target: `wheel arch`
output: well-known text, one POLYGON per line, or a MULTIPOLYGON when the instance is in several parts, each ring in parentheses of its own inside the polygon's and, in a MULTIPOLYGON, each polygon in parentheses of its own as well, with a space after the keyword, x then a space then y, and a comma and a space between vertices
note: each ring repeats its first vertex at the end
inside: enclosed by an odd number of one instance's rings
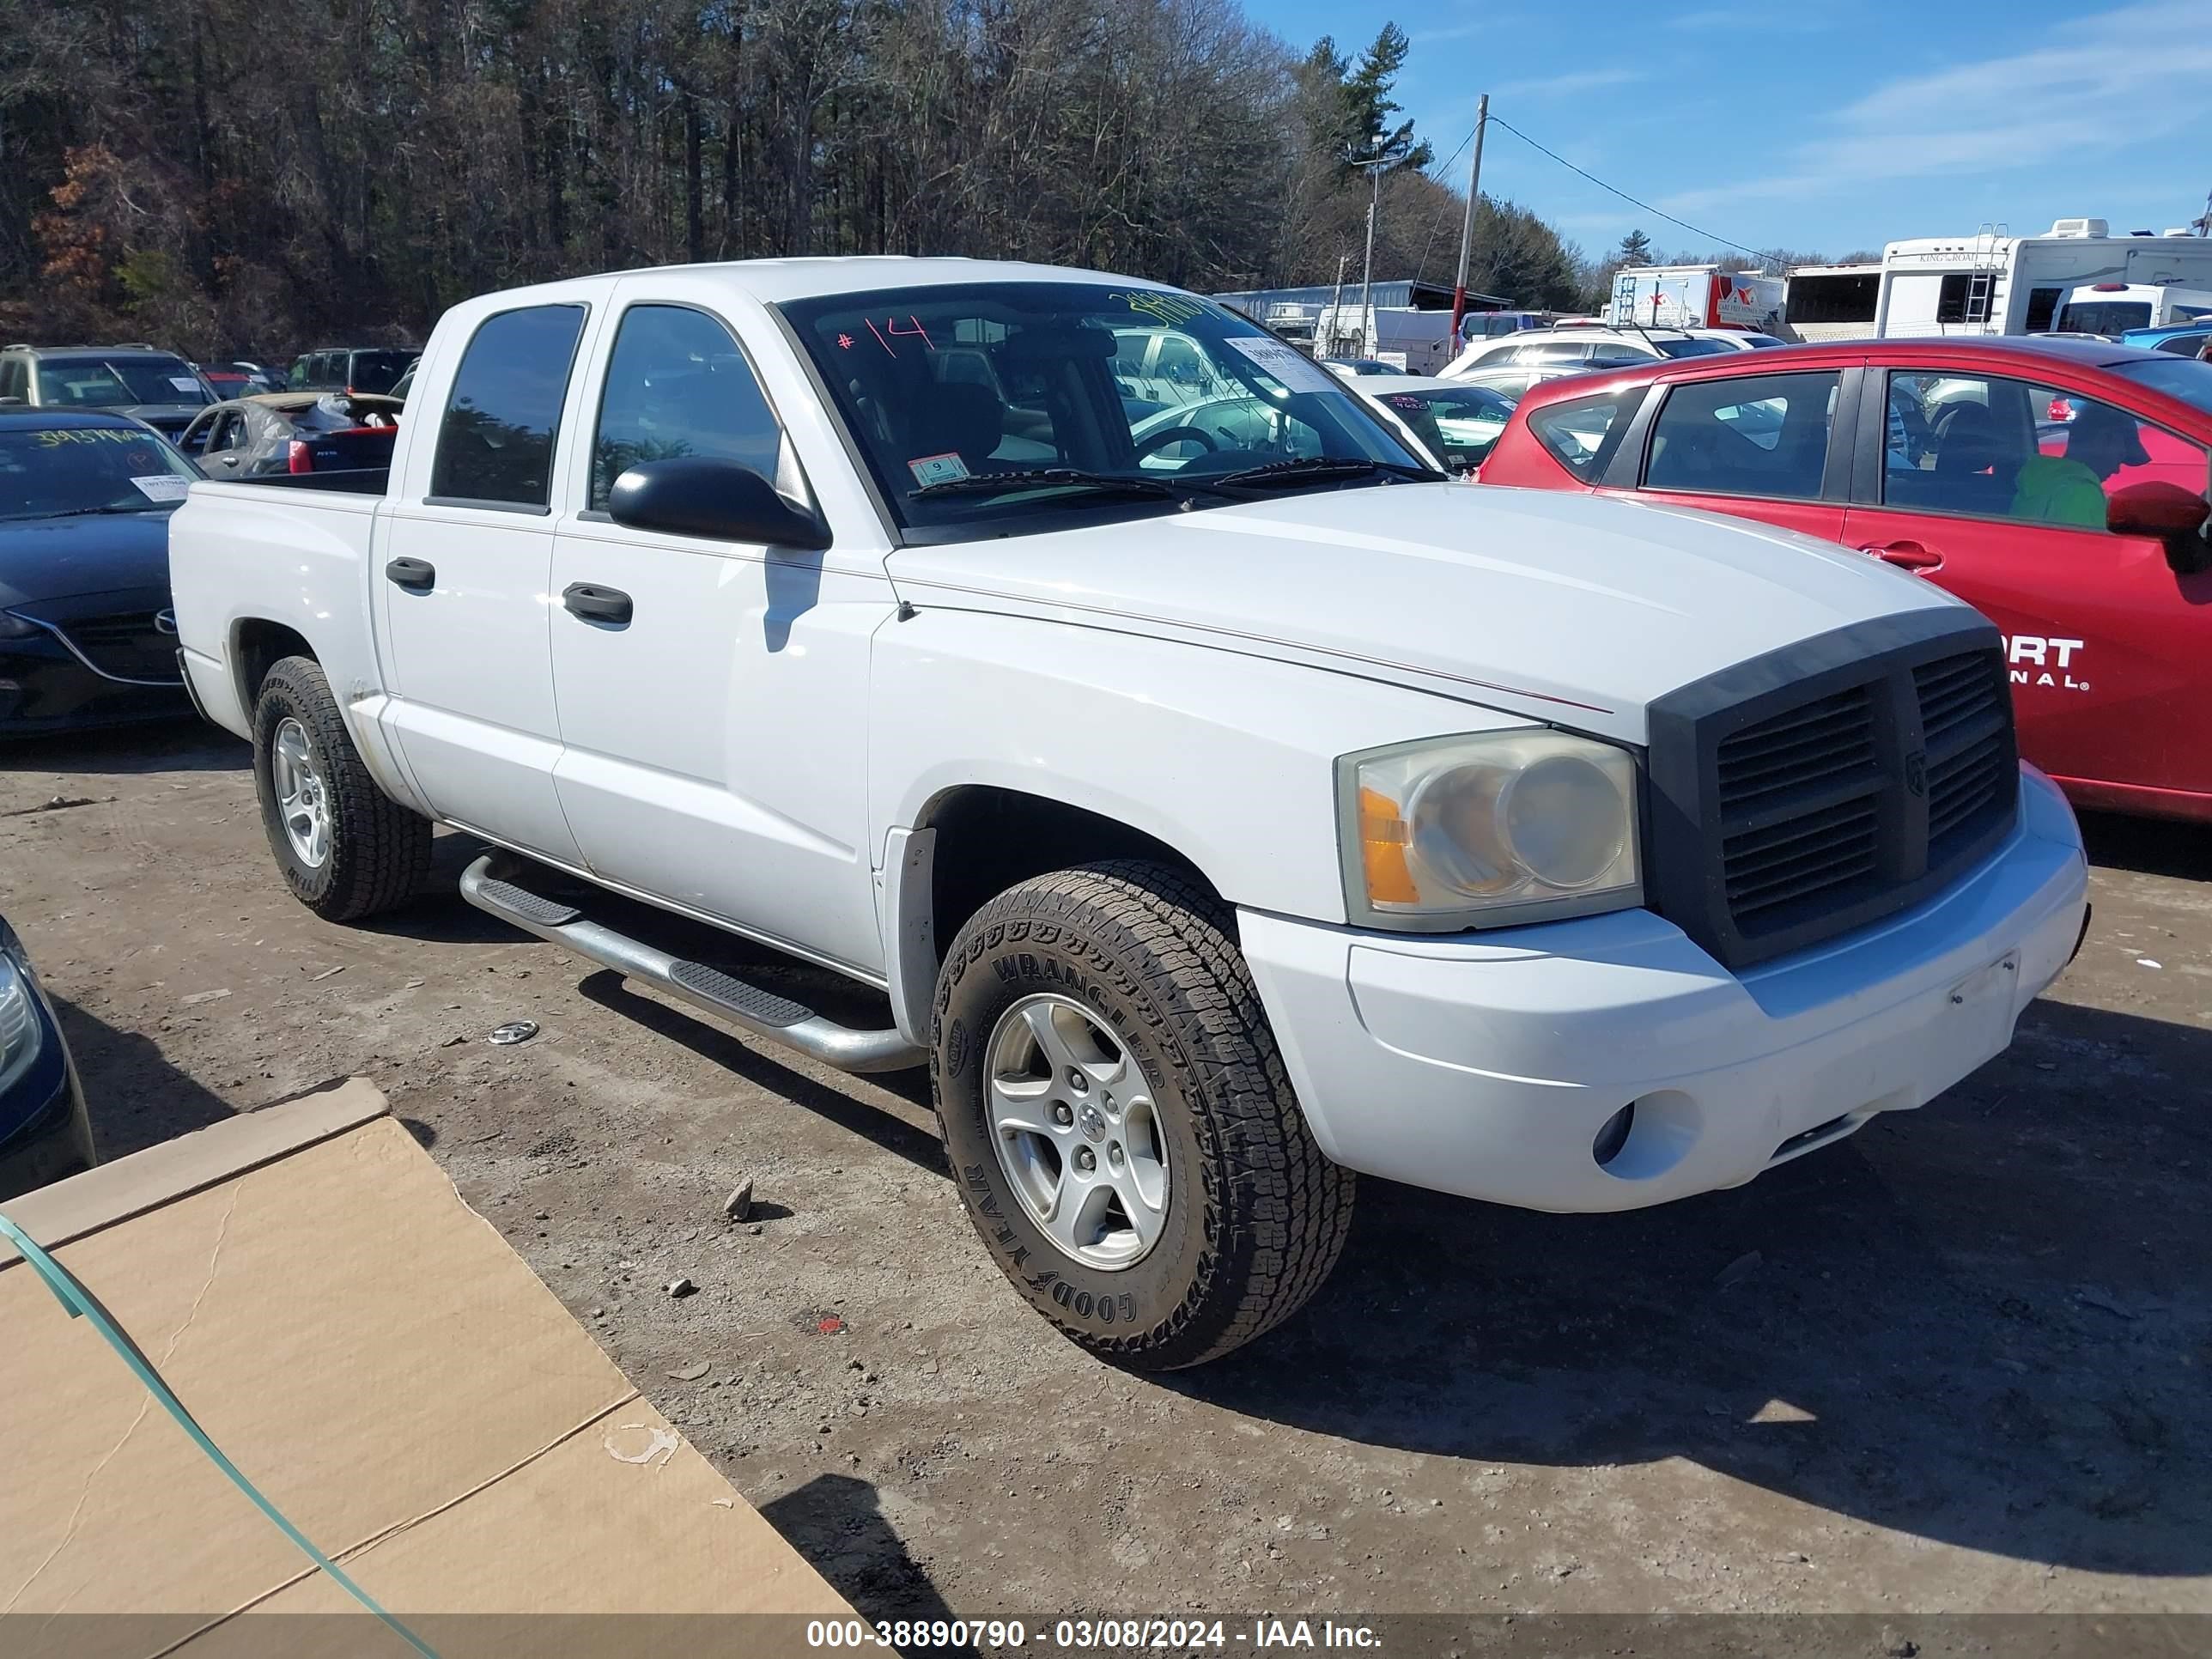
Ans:
POLYGON ((1004 785, 971 781, 941 788, 922 805, 911 828, 892 830, 885 857, 884 926, 891 998, 899 1028, 911 1041, 926 1042, 936 977, 945 949, 964 923, 992 897, 1020 882, 1056 870, 1109 860, 1138 860, 1173 868, 1221 897, 1221 887, 1194 857, 1152 832, 1105 811, 1004 785))
POLYGON ((319 654, 304 635, 287 624, 257 616, 235 619, 231 625, 228 655, 234 690, 249 720, 264 680, 276 661, 295 655, 320 662, 319 654))

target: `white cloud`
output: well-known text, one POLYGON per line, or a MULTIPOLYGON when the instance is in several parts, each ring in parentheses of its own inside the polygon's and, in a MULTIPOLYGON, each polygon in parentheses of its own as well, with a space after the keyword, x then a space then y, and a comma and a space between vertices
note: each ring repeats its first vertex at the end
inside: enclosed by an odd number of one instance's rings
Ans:
POLYGON ((1492 89, 1493 99, 1502 102, 1516 98, 1534 100, 1566 96, 1638 82, 1648 78, 1648 71, 1627 66, 1611 66, 1501 83, 1492 89))
POLYGON ((1826 135, 1792 148, 1784 169, 1770 176, 1680 192, 1660 201, 1669 212, 1693 213, 1743 201, 1832 191, 1843 185, 1944 175, 1978 178, 2097 155, 2142 156, 2158 140, 2203 119, 2204 87, 2212 80, 2212 38, 2204 31, 2203 0, 2151 0, 2066 25, 2053 45, 1887 82, 1837 112, 1826 135))

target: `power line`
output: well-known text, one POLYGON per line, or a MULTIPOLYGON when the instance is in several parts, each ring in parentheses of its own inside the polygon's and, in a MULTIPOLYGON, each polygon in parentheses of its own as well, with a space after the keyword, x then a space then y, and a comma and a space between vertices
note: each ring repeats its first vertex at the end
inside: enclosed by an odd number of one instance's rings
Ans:
POLYGON ((1599 178, 1554 152, 1493 112, 1490 118, 1491 125, 1503 127, 1533 148, 1589 182, 1640 209, 1708 240, 1765 261, 1772 257, 1772 250, 1759 250, 1704 229, 1667 213, 1599 178))
MULTIPOLYGON (((1432 250, 1435 238, 1451 207, 1448 201, 1432 222, 1414 278, 1417 284, 1425 273, 1426 259, 1432 250)), ((1448 173, 1452 165, 1472 141, 1474 131, 1471 128, 1468 135, 1444 161, 1433 169, 1437 173, 1448 173)))

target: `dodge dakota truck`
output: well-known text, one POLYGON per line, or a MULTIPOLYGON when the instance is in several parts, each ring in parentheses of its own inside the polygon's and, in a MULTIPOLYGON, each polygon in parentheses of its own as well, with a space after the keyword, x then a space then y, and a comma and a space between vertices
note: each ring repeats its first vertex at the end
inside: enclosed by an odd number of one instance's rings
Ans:
POLYGON ((1729 1187, 1935 1097, 2007 1047, 2021 1010, 2067 963, 2085 927, 2086 864, 2065 799, 2018 758, 1996 629, 1940 590, 1820 541, 1668 507, 1465 485, 1438 475, 1407 430, 1282 341, 1212 302, 1141 280, 963 259, 781 260, 595 276, 477 298, 445 313, 426 349, 388 471, 192 483, 171 544, 181 661, 204 714, 251 742, 267 838, 284 880, 321 917, 355 920, 407 901, 424 881, 434 820, 489 846, 460 880, 472 904, 763 1038, 855 1073, 927 1065, 950 1169, 981 1241, 1020 1295, 1076 1341, 1133 1368, 1194 1364, 1267 1332, 1313 1294, 1345 1243, 1358 1173, 1553 1212, 1609 1212, 1729 1187), (882 994, 880 1025, 861 1030, 591 914, 602 888, 830 969, 882 994), (1135 331, 1153 331, 1239 395, 1173 423, 1115 374, 1135 331))

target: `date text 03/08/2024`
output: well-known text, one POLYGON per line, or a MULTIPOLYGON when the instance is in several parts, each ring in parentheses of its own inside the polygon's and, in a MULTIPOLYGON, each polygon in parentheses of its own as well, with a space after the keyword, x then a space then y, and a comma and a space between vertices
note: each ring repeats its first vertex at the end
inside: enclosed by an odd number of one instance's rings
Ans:
POLYGON ((811 1620, 806 1626, 806 1644, 812 1648, 890 1648, 902 1651, 933 1646, 1004 1651, 1032 1645, 1066 1650, 1157 1650, 1164 1652, 1248 1647, 1256 1650, 1316 1648, 1377 1650, 1382 1644, 1370 1625, 1297 1618, 1260 1617, 1246 1620, 1127 1618, 1061 1620, 1032 1626, 1018 1620, 811 1620))

